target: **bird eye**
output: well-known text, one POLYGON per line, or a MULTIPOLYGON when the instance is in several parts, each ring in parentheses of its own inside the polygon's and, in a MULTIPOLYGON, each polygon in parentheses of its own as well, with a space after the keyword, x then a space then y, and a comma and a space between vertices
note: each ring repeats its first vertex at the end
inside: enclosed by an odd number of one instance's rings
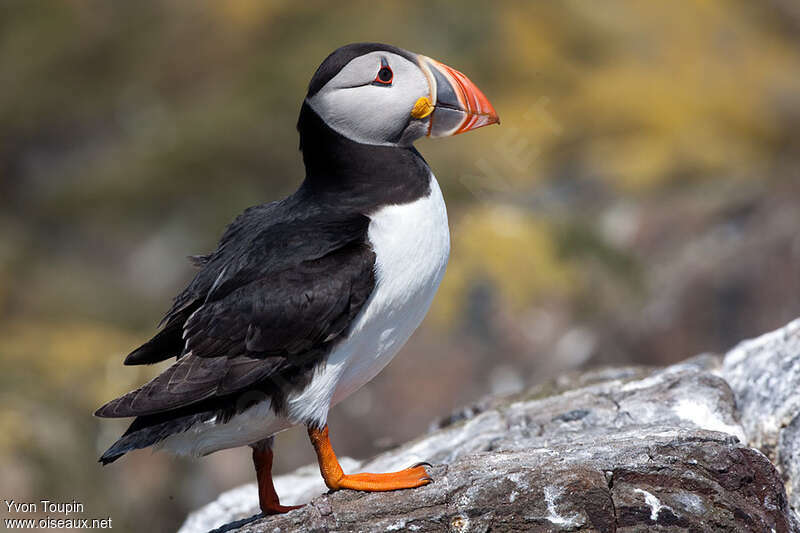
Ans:
POLYGON ((393 78, 393 72, 386 61, 382 59, 382 64, 380 69, 377 74, 373 84, 380 85, 391 85, 393 78))

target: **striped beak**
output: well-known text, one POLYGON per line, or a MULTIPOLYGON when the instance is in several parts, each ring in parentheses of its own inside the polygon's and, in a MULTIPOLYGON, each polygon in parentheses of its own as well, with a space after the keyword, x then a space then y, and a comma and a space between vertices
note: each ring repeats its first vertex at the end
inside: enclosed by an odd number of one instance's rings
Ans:
POLYGON ((496 123, 500 123, 499 117, 491 104, 479 88, 462 73, 429 57, 419 55, 419 63, 430 84, 433 109, 430 119, 428 133, 428 137, 440 137, 454 135, 496 123))

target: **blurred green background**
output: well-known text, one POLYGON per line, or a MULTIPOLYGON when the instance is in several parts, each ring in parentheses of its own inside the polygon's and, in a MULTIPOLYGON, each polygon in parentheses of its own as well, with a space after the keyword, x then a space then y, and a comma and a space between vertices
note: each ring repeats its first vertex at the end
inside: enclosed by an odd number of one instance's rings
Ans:
MULTIPOLYGON (((95 460, 127 424, 93 419, 92 410, 164 368, 122 367, 123 355, 150 336, 171 298, 193 275, 185 256, 212 250, 225 225, 245 207, 289 195, 303 178, 295 122, 308 80, 326 54, 347 42, 377 40, 429 55, 465 72, 491 99, 503 124, 454 138, 417 143, 441 182, 449 209, 453 242, 449 269, 430 315, 402 353, 378 378, 335 410, 329 423, 338 454, 364 457, 423 432, 432 420, 487 393, 509 392, 581 367, 611 364, 665 364, 703 351, 722 351, 740 339, 775 328, 800 314, 800 10, 794 0, 460 2, 295 2, 254 0, 134 2, 4 0, 0 8, 0 494, 17 500, 78 499, 90 515, 112 515, 117 531, 173 531, 187 511, 213 499, 219 491, 253 479, 247 448, 223 452, 197 462, 139 451, 104 469, 95 460)), ((277 474, 314 460, 302 428, 281 434, 276 447, 277 474)))

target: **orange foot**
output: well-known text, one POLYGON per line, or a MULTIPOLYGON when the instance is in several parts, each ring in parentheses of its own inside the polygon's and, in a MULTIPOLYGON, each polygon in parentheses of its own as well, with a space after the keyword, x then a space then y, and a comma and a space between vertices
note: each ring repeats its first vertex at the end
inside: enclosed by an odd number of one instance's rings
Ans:
POLYGON ((331 446, 328 433, 328 427, 324 425, 323 429, 308 428, 309 436, 317 455, 321 473, 326 484, 331 490, 346 489, 375 492, 414 488, 426 485, 432 481, 424 466, 428 463, 420 463, 409 468, 398 472, 377 474, 373 473, 365 473, 345 475, 331 446))
POLYGON ((273 454, 271 448, 257 447, 253 449, 253 460, 256 471, 258 484, 260 509, 264 515, 270 515, 286 513, 304 506, 300 505, 288 506, 281 505, 273 484, 271 471, 273 458, 273 454))
POLYGON ((429 483, 433 480, 428 474, 424 466, 418 465, 398 472, 378 474, 372 473, 364 473, 345 475, 343 474, 340 478, 328 486, 333 489, 338 489, 342 488, 356 490, 377 492, 420 487, 429 483))
POLYGON ((299 505, 285 506, 278 503, 276 504, 270 504, 272 503, 266 505, 262 502, 260 505, 261 510, 264 515, 269 515, 282 514, 303 507, 303 505, 299 505))

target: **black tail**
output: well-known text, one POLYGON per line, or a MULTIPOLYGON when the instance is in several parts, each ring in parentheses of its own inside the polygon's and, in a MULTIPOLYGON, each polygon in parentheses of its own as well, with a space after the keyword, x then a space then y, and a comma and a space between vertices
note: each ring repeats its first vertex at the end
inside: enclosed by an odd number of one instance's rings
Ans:
POLYGON ((136 365, 157 363, 166 359, 180 355, 183 349, 182 328, 183 320, 177 320, 169 323, 149 341, 130 353, 126 358, 124 362, 125 365, 136 365))
POLYGON ((100 457, 99 462, 105 465, 113 462, 126 453, 134 450, 148 447, 158 443, 174 434, 184 432, 195 424, 202 422, 213 416, 214 412, 203 412, 189 414, 173 418, 167 418, 175 413, 162 413, 155 415, 137 417, 123 435, 100 457))

